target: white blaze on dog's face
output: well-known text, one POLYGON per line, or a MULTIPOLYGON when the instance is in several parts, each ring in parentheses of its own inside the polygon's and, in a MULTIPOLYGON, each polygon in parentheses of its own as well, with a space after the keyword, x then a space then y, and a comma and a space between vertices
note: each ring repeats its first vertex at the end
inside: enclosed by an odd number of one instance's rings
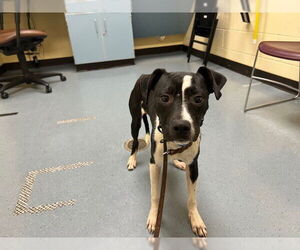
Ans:
POLYGON ((149 103, 150 106, 155 104, 155 109, 160 121, 160 124, 163 128, 165 137, 169 141, 174 141, 182 144, 192 141, 196 141, 199 136, 201 126, 206 112, 208 108, 208 99, 209 93, 204 79, 200 74, 172 73, 167 73, 162 75, 160 79, 157 83, 154 92, 155 98, 153 103, 149 103))
POLYGON ((181 118, 183 121, 187 121, 188 122, 191 129, 191 135, 195 129, 194 130, 194 125, 193 120, 189 112, 185 98, 185 91, 189 88, 191 87, 192 83, 192 76, 188 75, 187 75, 183 77, 182 90, 182 103, 181 118))

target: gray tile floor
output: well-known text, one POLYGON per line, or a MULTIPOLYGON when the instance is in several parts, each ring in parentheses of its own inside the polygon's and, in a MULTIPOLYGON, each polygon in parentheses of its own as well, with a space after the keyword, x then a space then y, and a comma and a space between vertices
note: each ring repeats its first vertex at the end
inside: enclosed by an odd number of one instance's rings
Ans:
MULTIPOLYGON (((201 61, 194 57, 191 63, 187 65, 185 53, 176 53, 138 58, 133 66, 77 73, 71 66, 48 68, 63 71, 68 78, 67 82, 52 81, 53 94, 45 94, 43 89, 26 88, 21 91, 15 91, 8 100, 0 100, 0 113, 19 111, 18 116, 0 117, 0 236, 78 236, 139 237, 148 236, 145 226, 149 205, 149 180, 148 169, 149 151, 140 153, 136 170, 132 172, 125 170, 128 154, 123 148, 123 142, 130 137, 130 119, 127 103, 130 92, 140 74, 152 72, 155 68, 163 67, 170 71, 196 71, 201 61), (28 171, 93 160, 93 165, 76 169, 37 175, 29 202, 29 207, 75 199, 74 205, 34 214, 14 215, 14 210, 28 171), (93 116, 97 119, 81 122, 57 125, 56 121, 93 116)), ((275 236, 300 237, 300 153, 300 102, 296 101, 250 112, 246 114, 242 112, 248 78, 216 65, 210 66, 227 76, 228 82, 223 91, 223 96, 219 102, 212 98, 203 129, 202 151, 199 159, 200 173, 198 199, 199 208, 208 228, 209 237, 240 237, 249 236, 268 237, 275 236)), ((170 166, 161 236, 169 237, 192 237, 186 213, 186 186, 184 173, 170 166)), ((270 87, 261 84, 256 86, 251 99, 252 103, 289 96, 287 94, 270 87)))

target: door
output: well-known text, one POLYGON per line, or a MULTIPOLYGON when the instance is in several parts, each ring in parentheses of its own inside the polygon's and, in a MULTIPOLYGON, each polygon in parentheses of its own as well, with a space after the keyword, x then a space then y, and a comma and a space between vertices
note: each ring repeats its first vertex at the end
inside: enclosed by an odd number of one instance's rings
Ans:
POLYGON ((105 56, 104 51, 102 35, 102 26, 99 25, 99 14, 95 13, 87 13, 85 14, 66 14, 66 18, 68 26, 69 34, 71 42, 75 64, 82 64, 99 62, 105 60, 105 56))
POLYGON ((109 61, 126 59, 130 59, 134 58, 134 47, 132 26, 131 17, 131 13, 100 13, 99 16, 99 26, 102 26, 102 34, 104 49, 104 53, 105 61, 109 61))

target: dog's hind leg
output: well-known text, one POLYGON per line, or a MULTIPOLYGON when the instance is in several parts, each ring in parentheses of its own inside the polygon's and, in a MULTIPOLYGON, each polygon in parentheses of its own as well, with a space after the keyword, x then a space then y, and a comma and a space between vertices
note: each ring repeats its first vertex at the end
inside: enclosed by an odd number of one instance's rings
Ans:
POLYGON ((128 170, 132 170, 136 168, 137 164, 137 154, 139 143, 138 138, 139 130, 141 126, 141 115, 138 116, 132 119, 131 128, 131 132, 133 140, 131 154, 128 161, 127 166, 128 170))
POLYGON ((141 125, 142 116, 141 111, 142 107, 141 106, 141 97, 138 93, 140 89, 137 88, 138 84, 133 90, 130 97, 129 102, 129 107, 132 118, 131 127, 131 133, 133 140, 132 148, 130 157, 129 158, 127 165, 128 170, 133 170, 137 165, 137 153, 139 144, 138 140, 138 136, 141 125))
POLYGON ((147 115, 143 109, 142 110, 142 116, 145 127, 145 130, 146 134, 144 139, 147 145, 148 146, 150 142, 150 132, 149 125, 147 117, 147 115))

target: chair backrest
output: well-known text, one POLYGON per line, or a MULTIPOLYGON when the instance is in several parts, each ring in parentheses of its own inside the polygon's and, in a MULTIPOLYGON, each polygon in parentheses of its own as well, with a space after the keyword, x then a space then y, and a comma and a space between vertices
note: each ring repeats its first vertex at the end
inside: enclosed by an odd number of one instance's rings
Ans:
POLYGON ((196 13, 195 18, 195 33, 197 36, 208 37, 210 36, 211 30, 213 27, 213 25, 217 17, 217 13, 204 13, 200 12, 202 13, 196 13))
POLYGON ((206 37, 208 38, 209 37, 215 21, 217 17, 217 4, 218 0, 196 0, 195 5, 195 34, 198 36, 206 37))

